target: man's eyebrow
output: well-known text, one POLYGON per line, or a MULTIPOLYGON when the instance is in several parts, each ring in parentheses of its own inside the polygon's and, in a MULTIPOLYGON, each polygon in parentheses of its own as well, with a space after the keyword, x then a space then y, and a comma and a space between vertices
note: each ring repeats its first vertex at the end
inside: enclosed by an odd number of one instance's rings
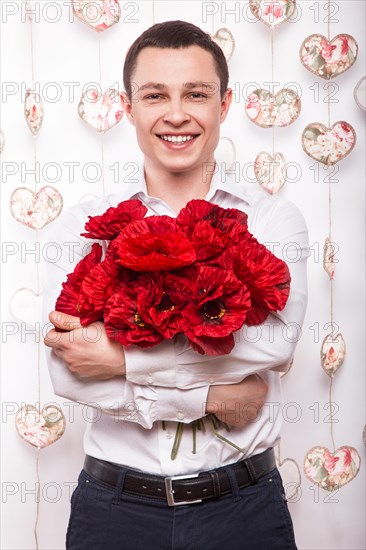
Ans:
MULTIPOLYGON (((205 82, 198 80, 200 81, 188 82, 183 83, 184 88, 190 89, 197 88, 205 88, 209 91, 215 91, 217 88, 217 83, 205 82)), ((150 89, 163 90, 167 88, 166 84, 162 83, 154 82, 153 81, 142 84, 144 85, 139 86, 138 91, 142 91, 146 89, 150 89)))

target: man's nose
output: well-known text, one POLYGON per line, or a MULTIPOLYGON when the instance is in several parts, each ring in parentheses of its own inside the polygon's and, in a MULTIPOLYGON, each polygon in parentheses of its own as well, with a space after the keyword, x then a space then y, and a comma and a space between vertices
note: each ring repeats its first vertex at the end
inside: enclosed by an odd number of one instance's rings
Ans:
POLYGON ((164 118, 164 122, 169 122, 175 125, 180 125, 184 122, 189 120, 190 116, 182 100, 178 99, 170 100, 167 105, 167 109, 164 118))

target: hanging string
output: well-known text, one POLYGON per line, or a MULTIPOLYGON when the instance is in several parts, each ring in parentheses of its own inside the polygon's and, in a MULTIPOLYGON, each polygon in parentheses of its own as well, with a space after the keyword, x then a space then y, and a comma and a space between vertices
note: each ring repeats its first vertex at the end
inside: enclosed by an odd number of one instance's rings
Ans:
MULTIPOLYGON (((36 550, 39 550, 38 537, 39 507, 40 497, 40 486, 39 463, 40 453, 41 449, 39 448, 37 452, 36 463, 36 485, 37 489, 36 494, 36 516, 34 526, 34 533, 36 548, 36 550)), ((29 22, 30 34, 31 71, 32 87, 32 91, 36 93, 35 84, 34 57, 33 24, 33 18, 31 14, 31 6, 29 1, 27 0, 26 5, 26 14, 29 22)), ((37 401, 40 407, 41 401, 41 370, 40 366, 41 362, 41 353, 40 330, 39 326, 36 338, 36 350, 37 394, 37 401)), ((37 143, 36 136, 34 136, 33 153, 33 159, 35 171, 34 180, 34 193, 37 193, 37 179, 36 175, 37 157, 37 143)), ((39 263, 36 257, 36 295, 40 296, 40 274, 39 263)), ((36 228, 36 244, 39 243, 39 232, 36 228)))
MULTIPOLYGON (((273 94, 274 92, 274 31, 275 33, 273 26, 271 29, 271 67, 273 94)), ((276 126, 272 125, 272 155, 274 158, 275 148, 275 127, 276 126)))
POLYGON ((154 26, 155 23, 155 0, 152 0, 152 22, 154 26))
POLYGON ((333 454, 335 451, 335 444, 333 432, 333 427, 334 423, 333 416, 333 407, 332 394, 333 376, 334 376, 332 373, 331 378, 329 390, 329 396, 330 416, 330 425, 331 437, 333 448, 333 454))
MULTIPOLYGON (((104 152, 104 134, 100 134, 101 150, 101 157, 102 179, 102 196, 105 196, 105 175, 104 152)), ((98 41, 98 53, 99 75, 99 85, 101 93, 103 96, 102 77, 102 62, 101 39, 101 33, 99 33, 98 36, 99 40, 98 41)))

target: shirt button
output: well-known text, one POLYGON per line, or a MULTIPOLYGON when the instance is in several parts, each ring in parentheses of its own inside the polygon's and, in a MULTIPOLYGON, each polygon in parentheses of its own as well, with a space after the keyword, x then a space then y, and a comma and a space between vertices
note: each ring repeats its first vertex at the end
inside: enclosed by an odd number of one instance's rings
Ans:
POLYGON ((148 384, 152 384, 153 382, 153 376, 149 375, 147 378, 147 382, 148 384))
POLYGON ((184 414, 182 412, 178 412, 177 414, 177 418, 180 420, 184 419, 184 414))
POLYGON ((168 432, 166 435, 167 439, 172 439, 173 435, 171 432, 168 432))
POLYGON ((211 384, 213 384, 215 381, 216 380, 212 377, 210 377, 209 382, 211 384))

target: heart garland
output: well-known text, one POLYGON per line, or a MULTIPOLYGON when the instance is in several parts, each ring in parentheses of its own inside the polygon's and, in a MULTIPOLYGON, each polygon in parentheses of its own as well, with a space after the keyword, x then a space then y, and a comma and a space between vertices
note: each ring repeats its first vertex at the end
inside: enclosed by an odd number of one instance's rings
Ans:
POLYGON ((59 216, 63 207, 63 200, 61 195, 58 190, 51 186, 45 186, 35 193, 30 188, 21 187, 14 190, 10 199, 10 207, 11 213, 16 220, 30 228, 35 230, 39 230, 59 216))
POLYGON ((339 448, 332 453, 325 447, 319 446, 315 446, 307 452, 305 459, 304 471, 309 480, 327 491, 332 491, 341 487, 353 480, 359 472, 361 459, 356 449, 348 446, 343 446, 339 448))
POLYGON ((299 466, 296 461, 292 458, 286 458, 281 461, 279 455, 276 459, 277 468, 280 472, 284 487, 285 491, 286 500, 290 501, 291 500, 297 497, 299 489, 301 485, 301 472, 299 466))
POLYGON ((246 113, 250 120, 259 126, 265 128, 269 128, 275 126, 285 127, 293 123, 299 116, 301 109, 301 100, 295 91, 288 88, 282 89, 273 96, 268 90, 262 89, 257 89, 248 96, 246 106, 246 113))
POLYGON ((335 271, 334 258, 335 254, 335 250, 332 243, 329 238, 328 236, 325 241, 323 257, 323 267, 326 272, 331 280, 335 279, 334 278, 335 271))
POLYGON ((354 90, 354 97, 356 102, 359 107, 365 111, 366 109, 366 75, 359 80, 354 90))
POLYGON ((231 58, 235 48, 235 42, 234 37, 230 30, 226 28, 219 28, 212 37, 213 41, 219 46, 220 46, 226 58, 227 63, 231 58))
POLYGON ((272 155, 262 150, 257 156, 254 163, 254 170, 255 176, 258 182, 268 193, 273 194, 277 193, 283 186, 286 180, 287 175, 286 172, 286 162, 284 157, 281 153, 277 152, 272 155))
POLYGON ((219 139, 218 147, 215 152, 215 159, 219 166, 223 166, 226 173, 234 169, 236 161, 236 150, 235 145, 231 138, 224 136, 219 139))
POLYGON ((302 146, 306 154, 315 160, 326 165, 332 165, 338 162, 347 156, 354 148, 356 141, 356 132, 350 124, 344 121, 337 121, 329 128, 323 124, 318 122, 310 123, 304 130, 302 134, 302 146))
POLYGON ((27 88, 25 96, 24 115, 28 126, 33 135, 38 134, 43 122, 44 114, 43 103, 40 95, 27 88))
POLYGON ((119 22, 121 15, 121 9, 118 0, 72 0, 73 8, 76 17, 81 21, 97 32, 101 32, 111 27, 115 24, 119 22))
POLYGON ((79 116, 88 124, 102 134, 106 132, 121 121, 124 112, 123 107, 123 99, 122 94, 115 89, 111 88, 107 89, 100 97, 97 88, 90 88, 81 97, 78 107, 79 116))
POLYGON ((34 328, 38 325, 40 328, 42 321, 42 295, 37 293, 29 288, 20 288, 14 292, 10 299, 9 306, 10 312, 13 318, 20 322, 24 322, 28 325, 34 328))
POLYGON ((314 34, 306 37, 300 48, 300 59, 305 68, 314 74, 320 77, 328 80, 340 75, 353 66, 357 58, 358 50, 358 46, 356 41, 351 35, 345 34, 339 34, 329 42, 325 36, 318 34, 314 34))
POLYGON ((66 423, 65 417, 60 407, 55 404, 45 406, 41 411, 33 405, 28 404, 24 404, 18 412, 15 419, 17 432, 21 438, 31 445, 40 449, 48 446, 59 440, 65 431, 66 423))
POLYGON ((284 22, 289 20, 295 12, 296 6, 295 0, 250 0, 249 5, 251 11, 256 18, 271 28, 276 27, 284 22))

